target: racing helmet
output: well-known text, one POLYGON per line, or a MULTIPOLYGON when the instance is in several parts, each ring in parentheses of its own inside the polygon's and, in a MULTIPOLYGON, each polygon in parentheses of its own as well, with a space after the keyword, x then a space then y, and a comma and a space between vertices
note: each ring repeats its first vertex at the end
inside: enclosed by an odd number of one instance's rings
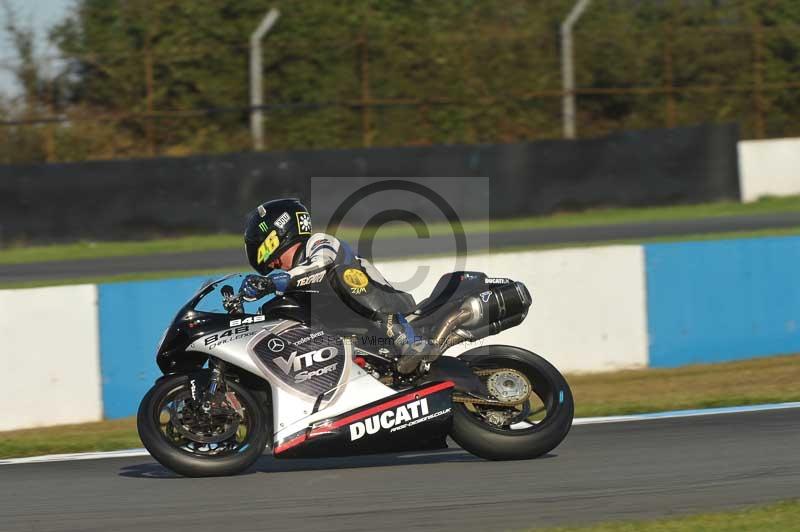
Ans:
POLYGON ((306 242, 312 231, 311 219, 308 210, 298 199, 289 198, 270 201, 260 205, 249 215, 244 234, 245 247, 248 260, 251 266, 262 275, 268 274, 272 269, 268 264, 297 242, 306 242))

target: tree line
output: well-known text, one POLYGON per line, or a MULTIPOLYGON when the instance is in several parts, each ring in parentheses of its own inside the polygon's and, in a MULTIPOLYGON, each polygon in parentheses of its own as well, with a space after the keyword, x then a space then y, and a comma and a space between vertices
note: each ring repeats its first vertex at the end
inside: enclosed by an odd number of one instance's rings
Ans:
MULTIPOLYGON (((52 28, 47 36, 59 52, 55 58, 37 56, 34 33, 7 7, 6 37, 17 55, 14 70, 22 94, 0 100, 0 162, 11 163, 229 152, 251 150, 249 122, 248 38, 269 7, 277 7, 282 15, 264 42, 265 148, 273 150, 440 144, 514 142, 561 136, 561 86, 559 27, 575 0, 357 0, 353 1, 295 0, 76 0, 67 18, 52 28)), ((596 136, 623 129, 676 126, 709 122, 739 122, 744 137, 800 135, 800 4, 795 0, 595 0, 575 29, 579 136, 596 136)))

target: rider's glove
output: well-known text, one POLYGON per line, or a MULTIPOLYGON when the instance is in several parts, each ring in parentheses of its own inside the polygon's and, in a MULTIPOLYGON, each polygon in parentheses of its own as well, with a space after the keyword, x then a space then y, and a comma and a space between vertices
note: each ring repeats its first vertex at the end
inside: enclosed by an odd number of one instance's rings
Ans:
POLYGON ((275 286, 273 280, 269 277, 250 274, 244 278, 240 288, 240 292, 245 301, 255 301, 267 295, 275 292, 275 286))

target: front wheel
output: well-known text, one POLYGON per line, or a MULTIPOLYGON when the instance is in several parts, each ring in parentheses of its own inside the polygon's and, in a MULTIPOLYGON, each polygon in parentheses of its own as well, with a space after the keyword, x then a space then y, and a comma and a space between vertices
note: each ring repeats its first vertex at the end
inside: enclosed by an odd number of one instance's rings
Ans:
POLYGON ((204 379, 196 379, 188 375, 174 375, 159 380, 144 397, 140 405, 137 418, 137 426, 140 438, 149 452, 159 463, 181 475, 189 477, 199 477, 233 475, 247 469, 261 456, 268 440, 268 429, 265 414, 252 393, 242 385, 230 380, 213 397, 200 399, 197 388, 204 379))
POLYGON ((480 346, 461 354, 458 358, 464 360, 476 375, 486 383, 494 401, 469 401, 464 397, 454 397, 452 437, 462 448, 480 457, 493 460, 510 460, 535 458, 549 452, 562 442, 571 428, 574 412, 574 404, 570 388, 561 373, 543 358, 529 351, 514 346, 480 346))

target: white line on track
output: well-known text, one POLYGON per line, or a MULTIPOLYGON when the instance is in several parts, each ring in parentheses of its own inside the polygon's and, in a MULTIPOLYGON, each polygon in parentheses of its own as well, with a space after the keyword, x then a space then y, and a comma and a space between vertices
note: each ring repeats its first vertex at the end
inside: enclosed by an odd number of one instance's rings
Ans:
MULTIPOLYGON (((572 425, 584 425, 669 419, 713 415, 730 414, 800 408, 800 402, 788 402, 786 403, 769 404, 703 409, 670 411, 654 413, 633 415, 575 418, 572 425)), ((87 460, 111 458, 143 457, 150 455, 145 448, 139 448, 117 451, 59 454, 7 459, 0 459, 0 465, 22 464, 87 460)), ((403 457, 421 456, 421 455, 403 455, 403 457)))

